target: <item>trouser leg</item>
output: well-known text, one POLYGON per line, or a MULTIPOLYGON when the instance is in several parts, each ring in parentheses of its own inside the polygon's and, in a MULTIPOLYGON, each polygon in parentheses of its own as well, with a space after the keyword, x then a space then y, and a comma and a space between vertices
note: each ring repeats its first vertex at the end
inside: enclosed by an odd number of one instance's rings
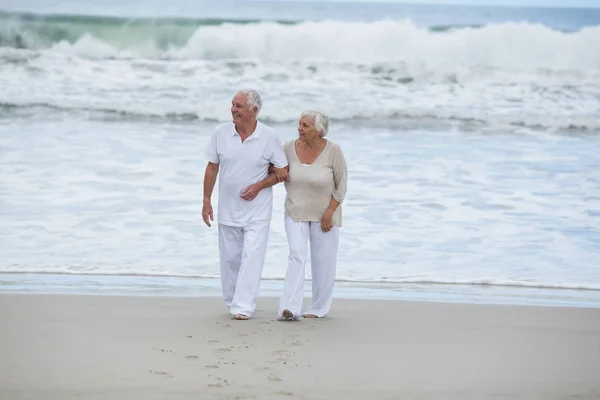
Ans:
POLYGON ((311 222, 310 227, 311 267, 312 281, 312 300, 305 314, 312 314, 322 318, 329 312, 332 301, 332 294, 335 281, 337 262, 337 258, 339 239, 339 227, 335 226, 328 232, 322 232, 320 222, 311 222))
POLYGON ((285 220, 285 227, 289 248, 289 252, 287 268, 282 295, 280 299, 278 317, 282 319, 282 313, 286 309, 292 312, 295 318, 299 317, 301 313, 304 293, 305 270, 305 266, 307 258, 307 249, 309 234, 309 222, 295 222, 289 215, 285 220))
POLYGON ((264 221, 256 221, 243 228, 243 245, 241 266, 239 272, 236 289, 230 309, 231 314, 242 314, 250 317, 254 313, 260 290, 260 283, 265 257, 270 227, 270 220, 264 221))
POLYGON ((231 306, 236 287, 238 276, 242 261, 243 237, 242 228, 218 224, 220 266, 220 273, 223 299, 228 308, 231 306))

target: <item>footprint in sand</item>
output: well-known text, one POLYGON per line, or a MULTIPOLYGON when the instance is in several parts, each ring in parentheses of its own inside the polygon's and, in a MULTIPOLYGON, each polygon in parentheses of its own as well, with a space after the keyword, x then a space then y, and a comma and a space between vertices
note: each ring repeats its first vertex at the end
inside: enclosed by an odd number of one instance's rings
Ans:
POLYGON ((220 377, 213 377, 219 382, 213 383, 208 385, 208 387, 217 387, 221 388, 225 386, 229 386, 228 380, 220 377))
POLYGON ((216 350, 215 349, 214 353, 223 353, 231 351, 231 349, 229 348, 221 348, 216 350))
POLYGON ((270 362, 273 363, 282 363, 286 364, 290 359, 293 355, 289 351, 285 350, 276 350, 271 353, 271 355, 275 358, 270 362))
POLYGON ((266 379, 273 382, 282 382, 282 379, 279 378, 273 375, 268 375, 270 376, 266 379))
POLYGON ((163 371, 155 371, 151 370, 149 371, 155 375, 170 377, 172 376, 168 373, 163 371))
POLYGON ((225 386, 229 386, 228 380, 226 379, 216 378, 221 381, 222 379, 222 381, 225 386))
POLYGON ((156 348, 151 348, 154 350, 160 352, 166 353, 170 353, 174 354, 175 353, 171 350, 168 350, 156 348))

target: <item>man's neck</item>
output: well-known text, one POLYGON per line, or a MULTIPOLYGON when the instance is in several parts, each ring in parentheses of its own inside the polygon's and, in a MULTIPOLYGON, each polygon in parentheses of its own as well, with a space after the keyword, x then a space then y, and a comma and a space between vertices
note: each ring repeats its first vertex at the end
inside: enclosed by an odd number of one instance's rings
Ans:
POLYGON ((240 123, 239 125, 235 125, 236 130, 239 135, 243 138, 246 138, 252 134, 253 134, 256 129, 257 125, 257 120, 252 120, 252 121, 245 123, 240 123))

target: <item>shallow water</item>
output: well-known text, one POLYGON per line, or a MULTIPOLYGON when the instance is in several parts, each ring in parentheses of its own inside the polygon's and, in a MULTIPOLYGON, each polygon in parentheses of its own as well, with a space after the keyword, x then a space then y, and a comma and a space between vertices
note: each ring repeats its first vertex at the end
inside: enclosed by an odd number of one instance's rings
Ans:
MULTIPOLYGON (((328 137, 342 146, 349 166, 349 190, 343 209, 344 219, 337 276, 339 280, 370 282, 408 282, 485 283, 532 286, 589 288, 600 290, 600 163, 597 157, 600 147, 600 136, 574 136, 550 134, 472 134, 453 132, 399 131, 381 128, 334 125, 328 137)), ((0 131, 0 184, 2 225, 0 233, 0 272, 53 272, 218 277, 217 231, 203 226, 201 218, 202 183, 204 168, 203 151, 213 125, 200 124, 162 124, 77 120, 1 122, 0 131)), ((285 274, 287 246, 283 224, 284 187, 275 186, 275 206, 264 278, 282 278, 285 274)), ((277 126, 283 139, 294 138, 294 126, 277 126)))
MULTIPOLYGON (((350 173, 337 277, 345 285, 383 283, 418 286, 414 290, 448 299, 493 293, 483 288, 519 290, 515 296, 546 298, 559 303, 600 291, 600 64, 600 10, 319 3, 275 2, 133 1, 65 2, 55 3, 27 0, 0 6, 0 275, 0 291, 21 286, 5 276, 38 273, 55 288, 73 281, 91 290, 81 275, 117 281, 103 285, 146 285, 144 279, 130 281, 129 275, 156 277, 150 285, 178 285, 160 279, 208 278, 218 278, 217 231, 203 226, 200 215, 204 166, 203 151, 214 124, 229 119, 229 103, 235 89, 248 85, 259 89, 265 98, 261 118, 276 127, 284 139, 294 138, 297 115, 308 106, 321 109, 332 118, 330 138, 343 146, 350 173), (581 291, 558 290, 549 295, 549 289, 585 288, 581 291)), ((264 274, 266 282, 276 282, 285 275, 287 246, 283 225, 284 187, 276 186, 273 222, 264 274)), ((37 280, 27 288, 43 288, 37 280)), ((368 297, 371 289, 355 292, 368 297)))

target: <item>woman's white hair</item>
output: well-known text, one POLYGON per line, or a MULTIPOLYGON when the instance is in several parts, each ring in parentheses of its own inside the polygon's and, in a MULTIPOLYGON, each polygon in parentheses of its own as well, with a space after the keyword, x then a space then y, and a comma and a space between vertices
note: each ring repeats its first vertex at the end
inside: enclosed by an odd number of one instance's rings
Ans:
POLYGON ((329 119, 326 115, 319 111, 313 110, 306 110, 302 112, 300 117, 301 119, 305 117, 309 118, 313 121, 315 128, 320 134, 321 137, 325 137, 327 135, 329 126, 329 119))
POLYGON ((253 89, 240 89, 242 90, 238 90, 237 94, 241 94, 246 96, 248 106, 252 109, 252 108, 256 107, 257 109, 257 116, 260 111, 262 107, 262 100, 260 95, 258 91, 253 89))

